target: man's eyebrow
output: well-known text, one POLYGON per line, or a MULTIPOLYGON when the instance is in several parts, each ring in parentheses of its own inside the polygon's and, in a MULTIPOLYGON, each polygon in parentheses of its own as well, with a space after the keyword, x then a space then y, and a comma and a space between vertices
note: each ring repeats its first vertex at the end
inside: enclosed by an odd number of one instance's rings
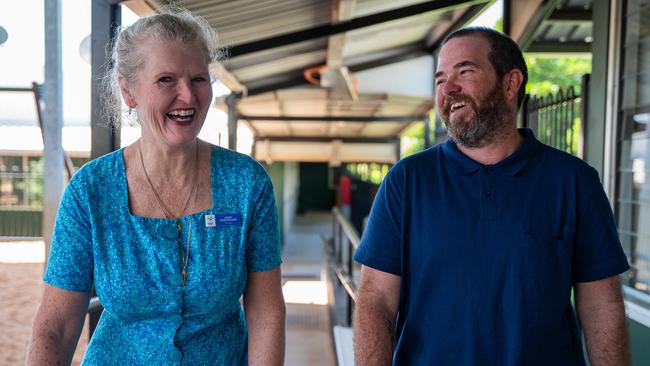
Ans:
MULTIPOLYGON (((479 67, 480 66, 476 63, 472 61, 468 60, 465 60, 454 64, 453 68, 456 69, 458 69, 467 66, 479 67)), ((441 71, 439 71, 434 74, 434 78, 438 78, 438 77, 443 75, 445 73, 441 71)))
POLYGON ((454 65, 454 69, 463 68, 461 67, 469 66, 478 67, 480 66, 476 63, 472 61, 468 60, 464 60, 454 65))

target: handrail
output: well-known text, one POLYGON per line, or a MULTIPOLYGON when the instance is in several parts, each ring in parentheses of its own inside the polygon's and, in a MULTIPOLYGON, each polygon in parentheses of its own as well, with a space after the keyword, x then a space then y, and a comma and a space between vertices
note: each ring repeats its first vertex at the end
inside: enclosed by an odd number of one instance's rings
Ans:
POLYGON ((332 209, 334 216, 343 229, 354 249, 358 248, 360 241, 359 235, 356 230, 347 218, 343 216, 337 206, 332 209))
POLYGON ((335 273, 336 278, 347 294, 346 319, 347 325, 351 325, 353 304, 356 303, 356 298, 357 284, 355 283, 353 273, 355 269, 355 265, 353 259, 354 252, 359 245, 360 241, 360 237, 357 231, 348 218, 336 207, 332 208, 333 222, 333 235, 328 248, 329 262, 331 270, 335 273))
MULTIPOLYGON (((41 93, 41 89, 42 85, 35 82, 32 82, 31 88, 27 87, 4 87, 0 86, 0 92, 28 92, 33 93, 35 101, 35 105, 38 125, 40 130, 42 139, 44 144, 44 132, 43 127, 44 121, 41 103, 42 102, 41 93)), ((63 155, 64 163, 64 167, 68 176, 68 182, 74 173, 74 166, 71 159, 69 154, 64 150, 63 155)))

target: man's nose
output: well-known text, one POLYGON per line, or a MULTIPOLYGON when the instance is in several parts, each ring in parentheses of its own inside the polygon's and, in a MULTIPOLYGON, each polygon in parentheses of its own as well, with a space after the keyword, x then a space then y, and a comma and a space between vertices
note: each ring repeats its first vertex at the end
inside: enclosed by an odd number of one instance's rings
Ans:
POLYGON ((444 96, 452 95, 456 93, 460 92, 461 89, 459 84, 456 83, 454 78, 448 78, 442 87, 442 91, 444 96))

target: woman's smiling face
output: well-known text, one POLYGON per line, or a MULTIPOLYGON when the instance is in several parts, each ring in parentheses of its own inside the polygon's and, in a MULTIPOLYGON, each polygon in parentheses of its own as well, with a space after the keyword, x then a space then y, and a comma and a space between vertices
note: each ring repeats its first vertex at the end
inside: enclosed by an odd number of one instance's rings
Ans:
POLYGON ((126 104, 131 108, 137 108, 139 121, 142 126, 142 135, 145 140, 155 140, 171 146, 180 146, 193 142, 204 123, 212 98, 212 89, 208 65, 204 54, 198 45, 179 43, 181 42, 149 38, 138 48, 138 53, 145 59, 131 86, 122 79, 120 81, 126 104))

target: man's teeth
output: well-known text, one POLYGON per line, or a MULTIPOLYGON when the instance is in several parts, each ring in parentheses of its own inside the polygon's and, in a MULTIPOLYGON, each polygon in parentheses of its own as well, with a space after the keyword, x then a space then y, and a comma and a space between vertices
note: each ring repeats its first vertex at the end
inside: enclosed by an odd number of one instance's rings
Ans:
POLYGON ((465 104, 465 103, 460 102, 456 102, 451 105, 450 110, 453 111, 458 108, 460 108, 466 105, 465 104))
POLYGON ((195 109, 186 109, 184 110, 175 110, 168 113, 167 114, 168 117, 173 120, 180 121, 188 121, 192 119, 195 113, 195 109))

